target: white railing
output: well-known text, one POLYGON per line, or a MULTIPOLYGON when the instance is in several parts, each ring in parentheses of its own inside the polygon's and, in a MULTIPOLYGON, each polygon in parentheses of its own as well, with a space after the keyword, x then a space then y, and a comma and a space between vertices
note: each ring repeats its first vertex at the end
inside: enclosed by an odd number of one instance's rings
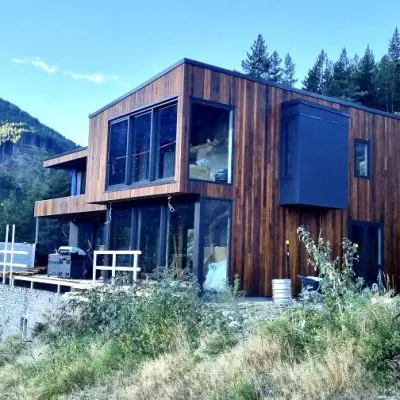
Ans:
POLYGON ((14 249, 15 241, 15 225, 12 225, 12 233, 11 248, 12 249, 8 250, 9 241, 8 243, 9 233, 9 225, 6 225, 6 234, 4 246, 4 250, 0 250, 0 254, 3 254, 3 262, 0 262, 0 266, 3 265, 3 270, 2 283, 5 284, 5 278, 7 270, 7 267, 9 267, 9 284, 13 285, 13 278, 12 280, 13 272, 13 267, 24 268, 28 268, 28 263, 18 263, 14 262, 14 255, 29 255, 28 251, 22 251, 14 249), (7 255, 11 256, 10 257, 10 261, 8 261, 7 255))
POLYGON ((114 282, 117 271, 123 271, 132 272, 133 276, 133 281, 136 281, 138 277, 138 272, 142 271, 138 266, 138 257, 143 253, 138 250, 128 250, 114 251, 108 250, 110 251, 94 251, 93 264, 93 281, 96 281, 96 275, 97 271, 111 271, 112 275, 112 279, 114 282), (117 256, 121 255, 133 256, 133 262, 132 266, 117 266, 117 256), (111 266, 97 265, 97 260, 98 256, 111 256, 112 260, 111 266))

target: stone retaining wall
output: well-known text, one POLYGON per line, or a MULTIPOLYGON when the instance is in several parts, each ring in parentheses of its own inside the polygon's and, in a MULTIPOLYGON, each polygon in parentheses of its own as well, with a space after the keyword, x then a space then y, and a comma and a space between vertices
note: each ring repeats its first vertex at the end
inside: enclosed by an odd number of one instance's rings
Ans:
POLYGON ((0 340, 9 336, 16 335, 22 335, 27 338, 31 337, 33 330, 37 322, 45 322, 47 316, 50 312, 55 310, 65 304, 69 298, 69 294, 57 294, 52 292, 27 288, 9 286, 0 284, 0 340))

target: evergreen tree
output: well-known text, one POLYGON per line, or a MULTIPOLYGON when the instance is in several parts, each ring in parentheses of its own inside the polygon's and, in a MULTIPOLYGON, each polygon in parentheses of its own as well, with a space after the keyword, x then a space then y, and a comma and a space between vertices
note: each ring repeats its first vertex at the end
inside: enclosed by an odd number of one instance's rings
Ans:
POLYGON ((278 51, 274 51, 271 56, 269 62, 270 60, 270 66, 268 74, 268 78, 270 81, 277 82, 281 82, 282 80, 282 68, 281 66, 282 60, 277 52, 278 51))
POLYGON ((356 89, 354 100, 358 101, 365 105, 369 107, 376 107, 377 103, 375 86, 375 82, 376 66, 374 55, 369 46, 368 45, 363 57, 359 61, 355 72, 354 81, 356 89))
POLYGON ((303 89, 311 91, 316 93, 323 94, 326 89, 326 81, 328 72, 327 71, 328 60, 326 52, 323 49, 318 56, 312 68, 308 72, 306 77, 303 81, 303 89))
POLYGON ((253 77, 258 78, 268 78, 269 71, 270 67, 270 59, 265 42, 262 35, 260 33, 257 38, 254 42, 249 52, 247 52, 247 56, 245 60, 242 60, 241 65, 245 73, 253 77))
POLYGON ((391 73, 392 73, 391 77, 393 85, 393 107, 394 111, 400 111, 400 35, 397 27, 396 27, 391 39, 389 43, 388 54, 389 59, 392 64, 391 73))
POLYGON ((295 64, 292 59, 289 53, 285 56, 283 71, 282 76, 282 83, 289 86, 294 86, 294 85, 297 81, 297 79, 295 79, 295 64))
POLYGON ((352 100, 354 94, 353 75, 353 71, 350 59, 348 58, 346 49, 343 48, 338 60, 333 64, 332 71, 332 76, 330 81, 326 83, 326 94, 335 97, 350 100, 352 100))
POLYGON ((388 112, 394 112, 394 83, 393 79, 394 73, 394 64, 390 59, 388 55, 384 55, 380 61, 377 66, 376 71, 374 78, 374 85, 376 96, 375 101, 375 105, 379 108, 384 110, 388 112))

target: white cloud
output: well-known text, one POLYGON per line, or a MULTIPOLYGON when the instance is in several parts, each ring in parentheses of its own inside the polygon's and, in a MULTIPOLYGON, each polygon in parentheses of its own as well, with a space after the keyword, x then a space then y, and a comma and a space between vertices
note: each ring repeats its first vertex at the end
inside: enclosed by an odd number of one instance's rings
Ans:
POLYGON ((65 74, 77 80, 84 80, 97 84, 102 84, 108 81, 114 81, 119 79, 120 78, 116 75, 106 75, 102 73, 85 74, 83 73, 65 72, 65 74))
POLYGON ((48 73, 52 74, 58 71, 58 68, 55 66, 47 63, 38 57, 32 58, 26 57, 21 59, 19 58, 14 58, 11 60, 15 63, 20 64, 29 64, 42 70, 48 73))
POLYGON ((31 65, 44 71, 49 74, 53 74, 57 72, 62 72, 66 75, 76 80, 82 80, 90 82, 96 84, 102 84, 109 81, 115 81, 120 78, 116 75, 109 75, 102 73, 93 73, 89 74, 83 73, 77 73, 69 71, 63 71, 53 65, 47 63, 39 57, 32 58, 28 57, 22 58, 18 58, 14 57, 12 60, 13 63, 20 64, 26 64, 31 65))

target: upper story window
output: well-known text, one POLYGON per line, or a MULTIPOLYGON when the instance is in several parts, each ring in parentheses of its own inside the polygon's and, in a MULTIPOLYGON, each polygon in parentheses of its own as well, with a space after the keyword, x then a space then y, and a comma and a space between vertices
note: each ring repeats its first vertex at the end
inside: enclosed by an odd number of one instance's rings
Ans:
POLYGON ((111 124, 110 130, 109 147, 109 167, 108 184, 111 185, 121 184, 125 183, 127 167, 127 150, 128 128, 128 120, 124 120, 122 121, 111 124))
POLYGON ((175 169, 176 138, 177 116, 177 103, 164 106, 154 107, 144 112, 135 114, 114 122, 110 123, 109 146, 108 186, 123 185, 133 185, 151 181, 175 177, 175 169))
POLYGON ((71 196, 74 196, 81 195, 85 194, 86 182, 86 169, 80 169, 74 168, 72 169, 71 180, 71 196))
POLYGON ((230 107, 199 101, 193 101, 191 107, 190 143, 189 144, 189 178, 222 183, 232 183, 232 152, 233 130, 233 111, 230 107))
POLYGON ((295 134, 293 122, 290 119, 282 122, 282 132, 281 155, 281 178, 291 178, 292 176, 293 163, 294 143, 294 139, 295 134))
POLYGON ((355 177, 370 178, 371 174, 370 146, 370 142, 365 140, 355 139, 354 144, 354 169, 355 177))

